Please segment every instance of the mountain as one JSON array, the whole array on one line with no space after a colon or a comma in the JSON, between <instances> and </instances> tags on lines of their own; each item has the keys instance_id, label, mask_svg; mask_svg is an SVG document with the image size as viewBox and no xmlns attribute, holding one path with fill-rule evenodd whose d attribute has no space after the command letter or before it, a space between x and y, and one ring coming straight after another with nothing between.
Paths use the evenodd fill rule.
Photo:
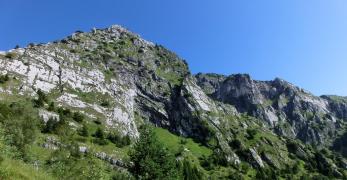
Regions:
<instances>
[{"instance_id":1,"label":"mountain","mask_svg":"<svg viewBox=\"0 0 347 180\"><path fill-rule=\"evenodd\" d=\"M80 175L76 169L80 169L99 174L91 179L123 178L130 179L138 176L128 172L134 166L128 155L140 135L140 127L145 124L150 124L156 133L159 141L173 154L178 162L187 162L194 167L185 172L200 174L199 179L297 179L332 178L343 179L347 177L347 152L346 143L347 98L336 96L324 96L318 97L284 80L277 78L271 81L256 81L246 74L238 74L229 76L214 74L191 74L186 62L175 54L162 46L154 44L118 25L103 29L93 28L91 32L77 31L64 39L45 44L30 44L24 48L16 48L9 51L0 53L0 139L0 150L3 155L0 177L19 176L29 178L34 175L24 174L32 168L37 169L36 179L58 178L62 177L75 179ZM15 163L20 164L22 175L2 168ZM72 163L66 163L73 152L91 155L86 157L79 154ZM178 179L189 179L187 173L183 173ZM19 153L8 153L14 149Z\"/></svg>"}]
</instances>

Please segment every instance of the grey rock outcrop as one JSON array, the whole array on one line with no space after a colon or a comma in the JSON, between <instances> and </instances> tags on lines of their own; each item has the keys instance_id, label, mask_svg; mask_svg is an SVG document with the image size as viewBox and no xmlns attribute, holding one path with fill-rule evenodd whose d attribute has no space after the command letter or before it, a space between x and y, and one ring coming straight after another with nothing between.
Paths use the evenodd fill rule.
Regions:
<instances>
[{"instance_id":1,"label":"grey rock outcrop","mask_svg":"<svg viewBox=\"0 0 347 180\"><path fill-rule=\"evenodd\" d=\"M198 83L210 97L217 101L223 102L235 106L239 112L248 114L263 120L269 127L274 129L277 134L300 139L305 142L317 145L327 143L338 130L340 122L346 120L346 104L342 102L335 102L327 97L323 98L314 96L306 91L278 78L272 81L258 81L251 79L250 75L242 74L238 74L229 76L225 76L213 74L197 74L196 77Z\"/></svg>"}]
</instances>

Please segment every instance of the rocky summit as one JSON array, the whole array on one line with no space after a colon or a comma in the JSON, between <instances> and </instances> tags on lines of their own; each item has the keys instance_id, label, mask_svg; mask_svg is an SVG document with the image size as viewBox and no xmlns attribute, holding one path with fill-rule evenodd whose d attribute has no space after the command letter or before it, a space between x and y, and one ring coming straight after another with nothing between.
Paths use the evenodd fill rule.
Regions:
<instances>
[{"instance_id":1,"label":"rocky summit","mask_svg":"<svg viewBox=\"0 0 347 180\"><path fill-rule=\"evenodd\" d=\"M0 54L0 152L0 177L11 179L11 177L26 177L28 172L35 172L27 179L60 179L63 175L67 179L146 179L147 176L140 176L134 168L136 164L129 154L141 139L141 127L147 125L155 132L157 139L175 158L179 171L174 179L320 179L324 178L347 179L347 97L325 95L318 97L280 78L269 81L256 81L246 74L225 75L200 73L195 75L191 74L186 61L164 47L145 40L117 24L105 29L93 29L89 32L78 31L63 39L44 44L30 44L24 48L19 47ZM82 173L70 174L83 168L87 171L99 176L86 176ZM5 168L17 165L19 169L11 171ZM63 164L72 157L76 157L72 163ZM37 125L36 131L25 131ZM15 137L22 137L19 141Z\"/></svg>"}]
</instances>

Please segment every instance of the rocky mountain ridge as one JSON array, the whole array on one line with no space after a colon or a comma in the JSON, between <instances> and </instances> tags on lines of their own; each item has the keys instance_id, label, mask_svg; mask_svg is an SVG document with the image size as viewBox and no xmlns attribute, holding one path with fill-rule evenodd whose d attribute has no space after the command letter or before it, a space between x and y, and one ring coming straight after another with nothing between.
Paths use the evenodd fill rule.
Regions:
<instances>
[{"instance_id":1,"label":"rocky mountain ridge","mask_svg":"<svg viewBox=\"0 0 347 180\"><path fill-rule=\"evenodd\" d=\"M245 74L239 74L227 76L215 74L191 74L185 61L172 52L159 45L149 42L120 26L115 25L105 29L94 29L87 33L79 31L62 40L44 44L31 44L25 48L18 48L0 54L0 74L10 77L9 81L0 86L0 101L10 101L14 98L30 97L35 98L38 90L41 90L60 107L66 107L82 113L92 121L98 121L105 126L106 130L116 130L123 136L127 135L134 139L138 137L138 129L141 124L148 122L184 137L191 137L205 146L215 150L219 156L224 157L228 165L238 165L246 162L257 168L274 167L280 169L294 163L293 159L287 158L291 153L303 160L316 157L314 151L303 144L310 144L319 149L332 147L337 139L341 137L346 130L347 110L347 101L344 97L330 96L317 97L304 90L278 78L272 81L257 81ZM342 166L326 157L322 157L338 178L342 176ZM42 108L39 113L46 121L57 114ZM295 148L290 150L288 143L295 140ZM71 126L79 128L79 124L72 121ZM279 152L270 152L276 148Z\"/></svg>"},{"instance_id":2,"label":"rocky mountain ridge","mask_svg":"<svg viewBox=\"0 0 347 180\"><path fill-rule=\"evenodd\" d=\"M197 74L196 76L198 83L210 97L218 101L230 104L236 107L239 112L248 114L263 120L280 135L296 138L315 145L323 144L332 139L331 134L335 134L346 119L344 115L345 107L345 101L341 101L337 102L328 96L317 97L308 92L285 81L278 78L272 81L260 81L252 80L249 75L241 74L226 76L211 74ZM316 129L316 126L322 125L323 122L324 124L322 129ZM330 131L323 132L323 128ZM290 125L286 127L282 126L285 124Z\"/></svg>"}]
</instances>

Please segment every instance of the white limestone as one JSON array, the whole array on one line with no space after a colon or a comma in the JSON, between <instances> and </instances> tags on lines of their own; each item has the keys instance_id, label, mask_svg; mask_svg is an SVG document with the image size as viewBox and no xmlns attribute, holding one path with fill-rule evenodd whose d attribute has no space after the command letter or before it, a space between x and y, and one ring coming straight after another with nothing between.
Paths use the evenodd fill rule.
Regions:
<instances>
[{"instance_id":1,"label":"white limestone","mask_svg":"<svg viewBox=\"0 0 347 180\"><path fill-rule=\"evenodd\" d=\"M40 109L39 112L39 117L41 117L45 123L51 118L56 119L58 122L59 120L59 115L55 113L47 111L48 110Z\"/></svg>"},{"instance_id":2,"label":"white limestone","mask_svg":"<svg viewBox=\"0 0 347 180\"><path fill-rule=\"evenodd\" d=\"M72 107L81 108L85 108L87 107L86 103L78 99L77 100L78 96L73 94L64 93L64 94L60 96L57 100L57 101L65 104Z\"/></svg>"}]
</instances>

